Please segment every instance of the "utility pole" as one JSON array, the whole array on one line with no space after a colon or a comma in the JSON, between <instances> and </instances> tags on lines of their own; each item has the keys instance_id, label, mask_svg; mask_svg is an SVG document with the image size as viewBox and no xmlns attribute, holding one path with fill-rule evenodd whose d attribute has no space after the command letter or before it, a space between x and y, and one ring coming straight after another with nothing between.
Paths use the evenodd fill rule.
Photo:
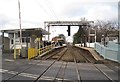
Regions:
<instances>
[{"instance_id":1,"label":"utility pole","mask_svg":"<svg viewBox=\"0 0 120 82\"><path fill-rule=\"evenodd\" d=\"M4 51L4 30L2 33L2 55Z\"/></svg>"},{"instance_id":2,"label":"utility pole","mask_svg":"<svg viewBox=\"0 0 120 82\"><path fill-rule=\"evenodd\" d=\"M18 0L18 4L19 12L19 21L20 33L20 39L21 49L22 51L22 34L21 21L21 10L20 5L20 1Z\"/></svg>"}]
</instances>

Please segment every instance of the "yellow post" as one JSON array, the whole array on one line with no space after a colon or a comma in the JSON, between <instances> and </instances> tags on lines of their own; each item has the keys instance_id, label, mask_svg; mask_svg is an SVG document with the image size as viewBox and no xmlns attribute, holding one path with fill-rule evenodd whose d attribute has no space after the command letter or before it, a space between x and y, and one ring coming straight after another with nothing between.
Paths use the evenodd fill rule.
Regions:
<instances>
[{"instance_id":1,"label":"yellow post","mask_svg":"<svg viewBox=\"0 0 120 82\"><path fill-rule=\"evenodd\" d=\"M28 48L28 60L30 60L30 48Z\"/></svg>"},{"instance_id":2,"label":"yellow post","mask_svg":"<svg viewBox=\"0 0 120 82\"><path fill-rule=\"evenodd\" d=\"M14 59L16 59L16 49L14 47Z\"/></svg>"},{"instance_id":3,"label":"yellow post","mask_svg":"<svg viewBox=\"0 0 120 82\"><path fill-rule=\"evenodd\" d=\"M41 48L39 48L38 50L39 56L41 53Z\"/></svg>"}]
</instances>

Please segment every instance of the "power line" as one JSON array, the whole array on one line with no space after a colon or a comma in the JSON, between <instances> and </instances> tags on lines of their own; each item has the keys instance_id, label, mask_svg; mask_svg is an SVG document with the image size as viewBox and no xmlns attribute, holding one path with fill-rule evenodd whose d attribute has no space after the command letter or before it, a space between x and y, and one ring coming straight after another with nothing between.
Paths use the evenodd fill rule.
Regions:
<instances>
[{"instance_id":1,"label":"power line","mask_svg":"<svg viewBox=\"0 0 120 82\"><path fill-rule=\"evenodd\" d=\"M41 5L38 0L33 0L37 3L35 4L39 4L38 5L47 15L51 17L50 15L44 7L44 6Z\"/></svg>"},{"instance_id":2,"label":"power line","mask_svg":"<svg viewBox=\"0 0 120 82\"><path fill-rule=\"evenodd\" d=\"M56 14L53 9L53 8L50 4L51 2L47 0L45 1L47 1L46 5L47 3L48 7L55 18L56 19L58 20L58 18Z\"/></svg>"},{"instance_id":3,"label":"power line","mask_svg":"<svg viewBox=\"0 0 120 82\"><path fill-rule=\"evenodd\" d=\"M44 6L40 4L38 0L33 0L37 3L35 4L39 4L38 5L48 16L52 18L56 16L52 14L54 13L52 13L53 11L48 7L47 7L50 11L53 17L51 17L49 12L46 10ZM47 3L46 5L48 5Z\"/></svg>"}]
</instances>

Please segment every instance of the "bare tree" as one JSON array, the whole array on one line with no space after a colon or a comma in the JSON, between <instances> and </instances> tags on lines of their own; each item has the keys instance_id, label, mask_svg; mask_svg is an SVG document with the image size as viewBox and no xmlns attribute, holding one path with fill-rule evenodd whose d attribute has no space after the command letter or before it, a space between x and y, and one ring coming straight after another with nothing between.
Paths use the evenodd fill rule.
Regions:
<instances>
[{"instance_id":1,"label":"bare tree","mask_svg":"<svg viewBox=\"0 0 120 82\"><path fill-rule=\"evenodd\" d=\"M104 37L104 46L105 44L105 38L109 36L117 36L118 32L117 34L118 30L117 32L117 23L116 22L108 21L103 21L97 20L97 22L96 22L94 27L92 28L96 29L97 36L97 40L100 41L102 37L103 39Z\"/></svg>"}]
</instances>

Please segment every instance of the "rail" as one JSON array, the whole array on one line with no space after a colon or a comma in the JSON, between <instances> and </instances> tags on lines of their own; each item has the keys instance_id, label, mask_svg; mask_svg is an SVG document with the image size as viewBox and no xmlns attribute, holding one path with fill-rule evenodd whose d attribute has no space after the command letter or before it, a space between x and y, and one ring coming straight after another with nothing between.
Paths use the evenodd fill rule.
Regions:
<instances>
[{"instance_id":1,"label":"rail","mask_svg":"<svg viewBox=\"0 0 120 82\"><path fill-rule=\"evenodd\" d=\"M21 70L15 74L11 76L2 82L8 82L13 78L25 72L25 71L30 69L34 67L34 65L30 64L31 65L27 64L24 64L19 67L16 67L15 69L7 71L8 72L15 70L19 68L24 65L25 67L25 65L29 65L29 66L22 70ZM60 57L55 60L48 66L47 67L41 74L37 77L36 78L33 82L37 82L48 70L52 67L55 62L60 60L66 52L68 50L66 49ZM36 65L40 63L42 63L43 60L39 61L36 61L38 62L34 63ZM57 54L57 53L56 52L56 54Z\"/></svg>"},{"instance_id":2,"label":"rail","mask_svg":"<svg viewBox=\"0 0 120 82\"><path fill-rule=\"evenodd\" d=\"M48 70L52 67L55 62L60 60L66 52L68 50L66 49L62 55L51 63L40 75L36 78L34 82L37 82Z\"/></svg>"},{"instance_id":3,"label":"rail","mask_svg":"<svg viewBox=\"0 0 120 82\"><path fill-rule=\"evenodd\" d=\"M85 57L83 58L87 58L85 59L89 62L100 72L111 82L116 82L103 71L95 65L92 63L92 61L83 55Z\"/></svg>"},{"instance_id":4,"label":"rail","mask_svg":"<svg viewBox=\"0 0 120 82\"><path fill-rule=\"evenodd\" d=\"M72 56L74 60L74 62L76 66L76 70L77 74L78 82L82 82L81 79L79 68L78 66L76 57L74 53L72 52L71 51L72 55Z\"/></svg>"}]
</instances>

